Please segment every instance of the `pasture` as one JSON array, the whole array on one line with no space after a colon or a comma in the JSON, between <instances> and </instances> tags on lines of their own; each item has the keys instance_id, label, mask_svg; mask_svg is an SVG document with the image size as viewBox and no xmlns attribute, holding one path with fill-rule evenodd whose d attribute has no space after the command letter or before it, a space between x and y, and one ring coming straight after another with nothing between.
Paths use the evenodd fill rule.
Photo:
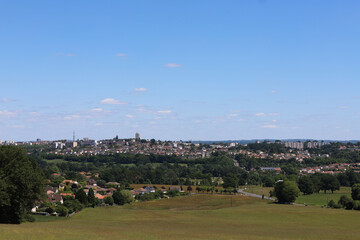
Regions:
<instances>
[{"instance_id":1,"label":"pasture","mask_svg":"<svg viewBox=\"0 0 360 240\"><path fill-rule=\"evenodd\" d=\"M69 240L76 239L148 239L152 240L169 239L285 239L357 239L360 233L358 226L358 220L360 216L360 211L351 211L299 206L273 204L267 201L243 196L215 195L200 194L198 195L186 196L169 199L165 199L148 202L134 203L126 206L89 208L70 218L58 221L37 222L18 225L0 225L0 239L65 239Z\"/></svg>"},{"instance_id":2,"label":"pasture","mask_svg":"<svg viewBox=\"0 0 360 240\"><path fill-rule=\"evenodd\" d=\"M338 201L342 195L346 195L351 198L351 187L341 187L339 191L335 191L334 193L331 193L331 191L327 191L326 195L323 191L320 191L320 193L316 193L309 195L304 195L301 193L295 202L301 204L305 204L313 206L319 206L319 207L327 205L328 201L332 200L336 202L338 202ZM252 193L260 195L264 194L266 196L270 196L269 191L273 189L273 188L268 187L254 186L249 185L251 186L247 186L246 192Z\"/></svg>"}]
</instances>

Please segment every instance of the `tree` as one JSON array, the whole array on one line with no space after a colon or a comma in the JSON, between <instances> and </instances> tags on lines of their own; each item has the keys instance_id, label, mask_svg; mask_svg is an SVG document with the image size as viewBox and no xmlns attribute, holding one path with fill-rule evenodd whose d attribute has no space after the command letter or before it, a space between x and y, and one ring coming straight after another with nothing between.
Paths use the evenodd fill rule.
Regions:
<instances>
[{"instance_id":1,"label":"tree","mask_svg":"<svg viewBox=\"0 0 360 240\"><path fill-rule=\"evenodd\" d=\"M351 195L353 200L360 200L360 184L354 184L352 187L352 191Z\"/></svg>"},{"instance_id":2,"label":"tree","mask_svg":"<svg viewBox=\"0 0 360 240\"><path fill-rule=\"evenodd\" d=\"M340 188L340 184L337 178L334 176L327 174L322 174L321 179L321 189L324 190L325 195L327 190L331 190L332 194L335 190L339 190Z\"/></svg>"},{"instance_id":3,"label":"tree","mask_svg":"<svg viewBox=\"0 0 360 240\"><path fill-rule=\"evenodd\" d=\"M303 176L299 178L298 182L298 186L301 192L305 195L314 193L315 187L313 182L309 176Z\"/></svg>"},{"instance_id":4,"label":"tree","mask_svg":"<svg viewBox=\"0 0 360 240\"><path fill-rule=\"evenodd\" d=\"M40 200L43 196L43 189L44 175L34 159L29 158L22 148L14 146L2 146L0 149L0 223L20 223L35 204L36 201Z\"/></svg>"},{"instance_id":5,"label":"tree","mask_svg":"<svg viewBox=\"0 0 360 240\"><path fill-rule=\"evenodd\" d=\"M79 200L79 202L85 205L89 204L88 203L88 199L86 194L83 189L79 189L75 194L75 199Z\"/></svg>"},{"instance_id":6,"label":"tree","mask_svg":"<svg viewBox=\"0 0 360 240\"><path fill-rule=\"evenodd\" d=\"M90 188L87 196L88 203L93 206L96 204L96 199L94 195L94 192L92 188Z\"/></svg>"},{"instance_id":7,"label":"tree","mask_svg":"<svg viewBox=\"0 0 360 240\"><path fill-rule=\"evenodd\" d=\"M225 178L224 176L223 182L224 180L223 187L225 188L229 188L229 187L233 188L237 188L238 187L238 183L239 181L235 174L229 173L231 174L228 174Z\"/></svg>"},{"instance_id":8,"label":"tree","mask_svg":"<svg viewBox=\"0 0 360 240\"><path fill-rule=\"evenodd\" d=\"M190 186L188 186L187 189L188 192L191 192L192 191L192 187Z\"/></svg>"},{"instance_id":9,"label":"tree","mask_svg":"<svg viewBox=\"0 0 360 240\"><path fill-rule=\"evenodd\" d=\"M114 204L114 200L113 197L109 196L107 197L106 197L104 201L106 203L104 204L113 205Z\"/></svg>"},{"instance_id":10,"label":"tree","mask_svg":"<svg viewBox=\"0 0 360 240\"><path fill-rule=\"evenodd\" d=\"M352 202L352 198L351 200L348 196L345 195L342 195L339 200L338 203L343 207L347 207L348 204L349 206L349 202Z\"/></svg>"},{"instance_id":11,"label":"tree","mask_svg":"<svg viewBox=\"0 0 360 240\"><path fill-rule=\"evenodd\" d=\"M291 203L295 201L298 196L300 192L299 188L298 187L295 182L279 180L275 185L274 191L276 197L280 203Z\"/></svg>"},{"instance_id":12,"label":"tree","mask_svg":"<svg viewBox=\"0 0 360 240\"><path fill-rule=\"evenodd\" d=\"M118 205L123 205L129 203L131 203L133 201L133 197L130 191L126 190L122 190L114 193L112 197L113 197L114 203Z\"/></svg>"},{"instance_id":13,"label":"tree","mask_svg":"<svg viewBox=\"0 0 360 240\"><path fill-rule=\"evenodd\" d=\"M68 210L65 206L61 205L58 205L55 210L59 215L60 216L67 216L68 214Z\"/></svg>"}]
</instances>

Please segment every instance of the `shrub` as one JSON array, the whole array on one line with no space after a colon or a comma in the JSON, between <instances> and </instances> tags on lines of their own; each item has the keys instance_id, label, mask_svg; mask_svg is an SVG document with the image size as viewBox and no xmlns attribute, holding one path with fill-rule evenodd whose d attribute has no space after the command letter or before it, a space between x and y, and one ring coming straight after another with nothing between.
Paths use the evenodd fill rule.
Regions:
<instances>
[{"instance_id":1,"label":"shrub","mask_svg":"<svg viewBox=\"0 0 360 240\"><path fill-rule=\"evenodd\" d=\"M354 204L352 200L348 202L347 202L345 206L345 209L348 210L352 210L354 206Z\"/></svg>"},{"instance_id":2,"label":"shrub","mask_svg":"<svg viewBox=\"0 0 360 240\"><path fill-rule=\"evenodd\" d=\"M353 209L356 210L360 210L360 201L359 200L355 200L353 203Z\"/></svg>"},{"instance_id":3,"label":"shrub","mask_svg":"<svg viewBox=\"0 0 360 240\"><path fill-rule=\"evenodd\" d=\"M327 206L330 208L333 208L336 203L332 200L330 200Z\"/></svg>"},{"instance_id":4,"label":"shrub","mask_svg":"<svg viewBox=\"0 0 360 240\"><path fill-rule=\"evenodd\" d=\"M342 205L338 204L340 203L335 203L333 206L334 209L338 209L342 208Z\"/></svg>"},{"instance_id":5,"label":"shrub","mask_svg":"<svg viewBox=\"0 0 360 240\"><path fill-rule=\"evenodd\" d=\"M344 195L342 195L339 200L338 202L342 207L346 207L346 206L349 202L353 202L352 201L348 196Z\"/></svg>"},{"instance_id":6,"label":"shrub","mask_svg":"<svg viewBox=\"0 0 360 240\"><path fill-rule=\"evenodd\" d=\"M56 211L59 215L60 216L67 216L68 214L68 210L65 206L61 205L60 205L56 207Z\"/></svg>"}]
</instances>

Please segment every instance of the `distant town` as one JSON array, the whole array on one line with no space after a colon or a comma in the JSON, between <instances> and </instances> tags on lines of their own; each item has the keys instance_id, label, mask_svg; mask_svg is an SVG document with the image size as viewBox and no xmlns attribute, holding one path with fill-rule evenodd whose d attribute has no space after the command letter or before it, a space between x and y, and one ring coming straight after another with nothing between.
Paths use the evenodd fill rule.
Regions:
<instances>
[{"instance_id":1,"label":"distant town","mask_svg":"<svg viewBox=\"0 0 360 240\"><path fill-rule=\"evenodd\" d=\"M112 139L97 140L86 138L79 140L75 140L75 135L72 141L66 140L46 141L39 139L35 141L26 141L22 142L5 140L4 142L0 140L0 145L15 145L27 147L31 149L38 147L44 154L83 156L105 155L120 154L129 154L160 155L175 156L184 159L191 159L208 158L215 153L223 153L230 156L241 155L247 158L260 159L295 160L301 163L307 159L313 159L330 158L330 153L322 151L312 151L331 144L330 141L315 140L297 141L283 141L279 140L267 141L263 141L257 140L252 143L224 142L217 142L209 143L185 141L163 141L152 139L142 139L140 134L136 133L134 138L121 139L117 136ZM330 165L318 166L306 168L299 170L300 174L312 174L318 172L333 174L339 173L347 169L353 169L357 171L360 166L360 163L335 163ZM280 152L267 151L262 148L258 150L248 147L249 144L273 144L283 146L285 150ZM343 142L331 142L337 144L339 150L356 151L360 151L359 143L355 144ZM264 166L261 170L280 172L281 168L269 167ZM234 160L234 165L239 166L237 160Z\"/></svg>"}]
</instances>

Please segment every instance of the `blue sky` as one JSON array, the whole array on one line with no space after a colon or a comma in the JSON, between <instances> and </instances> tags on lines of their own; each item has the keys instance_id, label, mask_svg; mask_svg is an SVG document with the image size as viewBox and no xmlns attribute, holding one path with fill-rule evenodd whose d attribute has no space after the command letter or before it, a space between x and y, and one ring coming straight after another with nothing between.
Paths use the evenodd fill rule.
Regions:
<instances>
[{"instance_id":1,"label":"blue sky","mask_svg":"<svg viewBox=\"0 0 360 240\"><path fill-rule=\"evenodd\" d=\"M196 1L2 1L0 9L1 42L0 47L0 140L71 139L74 129L78 138L88 137L98 139L111 138L117 135L121 138L133 137L136 132L140 132L143 138L153 138L167 140L216 140L270 138L360 139L360 82L360 26L360 1L229 1L200 0Z\"/></svg>"}]
</instances>

